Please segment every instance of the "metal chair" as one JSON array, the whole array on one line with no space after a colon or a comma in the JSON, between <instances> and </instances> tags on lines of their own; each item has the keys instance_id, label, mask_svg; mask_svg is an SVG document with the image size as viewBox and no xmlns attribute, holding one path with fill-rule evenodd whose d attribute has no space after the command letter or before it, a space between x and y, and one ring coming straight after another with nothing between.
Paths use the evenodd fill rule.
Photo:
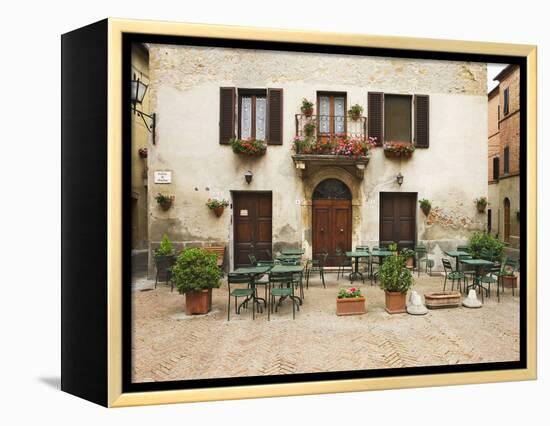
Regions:
<instances>
[{"instance_id":1,"label":"metal chair","mask_svg":"<svg viewBox=\"0 0 550 426\"><path fill-rule=\"evenodd\" d=\"M306 288L309 288L309 279L311 272L319 272L320 276L322 280L323 288L327 288L326 287L324 276L324 267L329 253L323 253L316 259L308 260L306 267Z\"/></svg>"},{"instance_id":2,"label":"metal chair","mask_svg":"<svg viewBox=\"0 0 550 426\"><path fill-rule=\"evenodd\" d=\"M464 282L465 286L467 286L465 275L461 272L457 271L453 269L452 264L448 259L444 258L442 259L445 275L443 291L444 293L446 288L446 283L448 279L451 280L452 284L451 291L455 290L454 289L454 284L457 280L457 286L462 293L462 287L461 283Z\"/></svg>"},{"instance_id":3,"label":"metal chair","mask_svg":"<svg viewBox=\"0 0 550 426\"><path fill-rule=\"evenodd\" d=\"M276 298L280 298L275 309L276 313L280 304L285 298L290 298L292 302L293 318L295 320L295 312L297 307L299 311L299 305L294 294L294 290L293 273L277 273L271 272L269 275L269 295L268 316L268 320L270 320L270 316L274 309Z\"/></svg>"},{"instance_id":4,"label":"metal chair","mask_svg":"<svg viewBox=\"0 0 550 426\"><path fill-rule=\"evenodd\" d=\"M254 291L250 285L250 277L246 275L231 273L229 273L227 277L228 291L228 315L227 320L230 321L230 310L231 298L234 297L235 314L240 314L240 309L238 309L238 298L250 298L254 299ZM248 288L235 288L231 289L231 285L237 285L240 284L246 284ZM255 319L255 314L256 306L253 306L253 319Z\"/></svg>"},{"instance_id":5,"label":"metal chair","mask_svg":"<svg viewBox=\"0 0 550 426\"><path fill-rule=\"evenodd\" d=\"M339 280L341 274L343 276L347 268L351 274L353 269L351 259L347 257L343 251L339 248L337 248L335 252L335 256L337 259L338 265L337 276L337 280Z\"/></svg>"},{"instance_id":6,"label":"metal chair","mask_svg":"<svg viewBox=\"0 0 550 426\"><path fill-rule=\"evenodd\" d=\"M417 245L414 250L416 254L416 264L418 276L420 275L420 268L422 263L426 264L425 265L425 273L428 273L428 269L431 277L431 272L434 265L434 261L429 258L428 250L427 250L426 246L422 245Z\"/></svg>"}]
</instances>

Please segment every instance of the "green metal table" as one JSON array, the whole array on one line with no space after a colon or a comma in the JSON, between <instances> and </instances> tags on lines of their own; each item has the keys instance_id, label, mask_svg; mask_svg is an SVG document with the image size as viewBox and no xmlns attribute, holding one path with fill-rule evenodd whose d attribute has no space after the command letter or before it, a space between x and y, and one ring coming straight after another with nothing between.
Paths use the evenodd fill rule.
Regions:
<instances>
[{"instance_id":1,"label":"green metal table","mask_svg":"<svg viewBox=\"0 0 550 426\"><path fill-rule=\"evenodd\" d=\"M349 274L349 278L352 283L354 279L356 279L360 276L363 281L363 275L359 270L359 258L367 258L371 256L371 253L370 253L366 251L348 251L345 256L355 259L354 268L354 270Z\"/></svg>"},{"instance_id":2,"label":"green metal table","mask_svg":"<svg viewBox=\"0 0 550 426\"><path fill-rule=\"evenodd\" d=\"M484 268L489 266L493 266L494 264L493 262L482 259L459 259L459 262L465 264L473 266L475 270L474 282L473 282L472 286L468 286L468 288L473 286L474 287L478 287L481 289L482 303L484 298L483 295L483 290L488 290L482 285L481 278L484 272L482 272ZM498 283L497 285L497 294L499 297Z\"/></svg>"},{"instance_id":3,"label":"green metal table","mask_svg":"<svg viewBox=\"0 0 550 426\"><path fill-rule=\"evenodd\" d=\"M303 284L302 282L304 267L303 265L288 265L276 264L269 272L278 273L285 273L300 274L300 297L294 296L298 301L300 305L303 304L304 295L303 290ZM279 299L279 305L283 299L283 298Z\"/></svg>"},{"instance_id":4,"label":"green metal table","mask_svg":"<svg viewBox=\"0 0 550 426\"><path fill-rule=\"evenodd\" d=\"M306 252L302 249L292 248L288 248L286 249L282 249L281 252L284 255L302 255Z\"/></svg>"},{"instance_id":5,"label":"green metal table","mask_svg":"<svg viewBox=\"0 0 550 426\"><path fill-rule=\"evenodd\" d=\"M250 284L252 291L253 289L252 297L247 297L239 306L236 313L240 313L240 309L252 299L253 301L253 310L255 307L255 305L259 304L259 301L263 301L264 305L267 306L267 301L263 298L257 297L256 290L255 281L257 277L262 275L270 271L272 267L271 265L265 265L261 266L240 267L234 270L233 273L243 275L248 275L250 279Z\"/></svg>"},{"instance_id":6,"label":"green metal table","mask_svg":"<svg viewBox=\"0 0 550 426\"><path fill-rule=\"evenodd\" d=\"M371 251L371 256L374 257L378 257L380 261L380 266L383 262L383 258L394 255L395 252L394 252L387 250L375 250ZM372 279L375 278L375 274L372 271L372 264L371 266L371 286L372 284Z\"/></svg>"},{"instance_id":7,"label":"green metal table","mask_svg":"<svg viewBox=\"0 0 550 426\"><path fill-rule=\"evenodd\" d=\"M450 257L452 257L456 259L456 263L455 267L457 272L459 269L459 258L462 256L469 256L469 253L462 251L457 250L451 251L453 250L449 251L445 251L444 253Z\"/></svg>"}]
</instances>

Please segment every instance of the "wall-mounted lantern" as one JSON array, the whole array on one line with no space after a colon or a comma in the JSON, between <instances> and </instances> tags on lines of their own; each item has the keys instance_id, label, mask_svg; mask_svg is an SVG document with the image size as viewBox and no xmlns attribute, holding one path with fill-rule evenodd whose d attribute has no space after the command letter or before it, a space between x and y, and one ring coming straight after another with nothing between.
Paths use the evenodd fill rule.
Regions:
<instances>
[{"instance_id":1,"label":"wall-mounted lantern","mask_svg":"<svg viewBox=\"0 0 550 426\"><path fill-rule=\"evenodd\" d=\"M139 79L134 72L133 78L131 81L131 93L132 111L140 117L141 117L147 129L152 135L152 140L153 146L156 142L155 137L156 117L155 112L150 115L141 111L137 109L136 104L140 104L142 103L147 90L148 86ZM150 124L147 122L146 118L152 122Z\"/></svg>"},{"instance_id":2,"label":"wall-mounted lantern","mask_svg":"<svg viewBox=\"0 0 550 426\"><path fill-rule=\"evenodd\" d=\"M396 180L400 187L403 183L404 177L401 173L400 171L396 176Z\"/></svg>"},{"instance_id":3,"label":"wall-mounted lantern","mask_svg":"<svg viewBox=\"0 0 550 426\"><path fill-rule=\"evenodd\" d=\"M244 176L247 183L248 184L250 184L252 182L253 176L253 174L249 169L245 174Z\"/></svg>"}]
</instances>

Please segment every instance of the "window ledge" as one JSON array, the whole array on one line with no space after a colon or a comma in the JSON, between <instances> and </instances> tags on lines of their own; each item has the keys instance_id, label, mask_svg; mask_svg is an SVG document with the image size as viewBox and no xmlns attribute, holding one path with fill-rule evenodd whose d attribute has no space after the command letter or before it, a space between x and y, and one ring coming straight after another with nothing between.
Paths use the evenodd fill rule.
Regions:
<instances>
[{"instance_id":1,"label":"window ledge","mask_svg":"<svg viewBox=\"0 0 550 426\"><path fill-rule=\"evenodd\" d=\"M333 166L345 168L359 179L362 180L364 176L364 171L369 161L369 157L365 156L353 157L328 154L294 154L292 158L296 168L302 178L306 177L308 173L315 169L320 167Z\"/></svg>"}]
</instances>

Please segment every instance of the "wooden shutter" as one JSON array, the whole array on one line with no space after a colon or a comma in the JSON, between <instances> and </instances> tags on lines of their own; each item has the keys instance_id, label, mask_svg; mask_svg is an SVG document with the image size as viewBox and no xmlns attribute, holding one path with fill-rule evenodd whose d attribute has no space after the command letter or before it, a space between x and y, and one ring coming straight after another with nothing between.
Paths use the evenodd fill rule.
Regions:
<instances>
[{"instance_id":1,"label":"wooden shutter","mask_svg":"<svg viewBox=\"0 0 550 426\"><path fill-rule=\"evenodd\" d=\"M500 167L499 163L499 159L498 157L494 157L493 160L493 179L494 181L498 181L499 179L499 167Z\"/></svg>"},{"instance_id":2,"label":"wooden shutter","mask_svg":"<svg viewBox=\"0 0 550 426\"><path fill-rule=\"evenodd\" d=\"M368 92L368 137L377 137L377 145L382 145L384 141L384 94L381 92Z\"/></svg>"},{"instance_id":3,"label":"wooden shutter","mask_svg":"<svg viewBox=\"0 0 550 426\"><path fill-rule=\"evenodd\" d=\"M279 145L283 143L283 93L283 89L268 89L267 100L268 113L267 122L268 126L267 133L267 142L270 144L277 144Z\"/></svg>"},{"instance_id":4,"label":"wooden shutter","mask_svg":"<svg viewBox=\"0 0 550 426\"><path fill-rule=\"evenodd\" d=\"M414 134L415 146L421 148L429 148L429 95L414 95Z\"/></svg>"},{"instance_id":5,"label":"wooden shutter","mask_svg":"<svg viewBox=\"0 0 550 426\"><path fill-rule=\"evenodd\" d=\"M235 94L236 92L234 87L220 87L220 120L219 124L220 130L220 144L227 144L235 135L235 102L236 98Z\"/></svg>"}]
</instances>

